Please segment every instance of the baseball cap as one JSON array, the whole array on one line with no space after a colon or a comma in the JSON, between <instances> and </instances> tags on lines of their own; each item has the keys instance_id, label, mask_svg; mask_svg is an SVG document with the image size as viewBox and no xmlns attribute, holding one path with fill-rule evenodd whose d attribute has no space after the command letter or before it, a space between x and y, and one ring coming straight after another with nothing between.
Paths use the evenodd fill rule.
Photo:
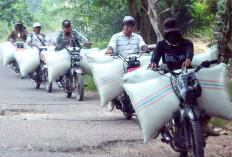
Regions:
<instances>
[{"instance_id":1,"label":"baseball cap","mask_svg":"<svg viewBox=\"0 0 232 157\"><path fill-rule=\"evenodd\" d=\"M163 25L163 31L164 33L168 33L174 31L180 31L179 26L178 28L177 21L173 18L168 18L164 20Z\"/></svg>"},{"instance_id":2,"label":"baseball cap","mask_svg":"<svg viewBox=\"0 0 232 157\"><path fill-rule=\"evenodd\" d=\"M62 27L64 27L71 26L71 22L68 20L64 20L62 23Z\"/></svg>"},{"instance_id":3,"label":"baseball cap","mask_svg":"<svg viewBox=\"0 0 232 157\"><path fill-rule=\"evenodd\" d=\"M123 20L123 26L128 25L135 26L135 21L133 17L131 16L125 16Z\"/></svg>"}]
</instances>

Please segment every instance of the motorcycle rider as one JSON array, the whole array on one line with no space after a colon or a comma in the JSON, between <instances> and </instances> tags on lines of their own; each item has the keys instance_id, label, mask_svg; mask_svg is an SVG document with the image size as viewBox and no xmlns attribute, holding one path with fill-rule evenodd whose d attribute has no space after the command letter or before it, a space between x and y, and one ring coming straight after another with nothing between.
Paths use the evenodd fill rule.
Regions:
<instances>
[{"instance_id":1,"label":"motorcycle rider","mask_svg":"<svg viewBox=\"0 0 232 157\"><path fill-rule=\"evenodd\" d=\"M63 49L64 46L79 47L80 47L80 45L79 41L83 42L83 43L88 45L92 45L92 42L90 41L86 38L80 33L76 30L71 28L71 22L68 20L64 20L62 23L62 31L59 31L56 35L54 42L55 45L57 45L56 50L58 51L62 49Z\"/></svg>"},{"instance_id":2,"label":"motorcycle rider","mask_svg":"<svg viewBox=\"0 0 232 157\"><path fill-rule=\"evenodd\" d=\"M167 18L163 23L164 40L158 42L154 51L151 58L151 62L149 66L150 69L157 71L159 61L160 61L161 57L164 64L166 64L169 69L171 70L176 69L180 69L183 67L190 67L192 66L191 62L194 54L192 53L194 52L193 43L189 40L186 39L182 37L181 32L179 28L175 19L173 18ZM209 125L210 117L205 117L203 121L203 131L208 134L213 135L218 135L220 134L216 131Z\"/></svg>"},{"instance_id":3,"label":"motorcycle rider","mask_svg":"<svg viewBox=\"0 0 232 157\"><path fill-rule=\"evenodd\" d=\"M21 21L17 21L15 24L15 29L11 31L6 40L7 41L13 40L14 42L17 41L26 41L28 33L29 33L27 29L25 28L27 27L24 27L22 22Z\"/></svg>"},{"instance_id":4,"label":"motorcycle rider","mask_svg":"<svg viewBox=\"0 0 232 157\"><path fill-rule=\"evenodd\" d=\"M149 48L148 47L145 43L143 39L139 34L133 33L135 26L135 21L133 17L131 16L125 16L123 20L122 27L123 25L123 31L112 36L112 37L107 48L106 54L111 54L117 51L121 54L121 55L126 56L131 53L139 52L140 50L145 51ZM119 100L117 98L113 100L108 104L108 110L111 111L113 110L115 105L117 106L115 107L122 106ZM134 111L132 106L128 106L124 109L129 113L133 113ZM127 96L126 94L123 95Z\"/></svg>"},{"instance_id":5,"label":"motorcycle rider","mask_svg":"<svg viewBox=\"0 0 232 157\"><path fill-rule=\"evenodd\" d=\"M31 45L44 46L45 46L45 42L49 42L51 40L46 37L48 36L44 36L46 35L40 33L41 31L41 24L39 22L35 22L33 25L33 29L34 33L29 34L26 41L27 44L29 45L33 44Z\"/></svg>"},{"instance_id":6,"label":"motorcycle rider","mask_svg":"<svg viewBox=\"0 0 232 157\"><path fill-rule=\"evenodd\" d=\"M26 41L28 33L29 33L27 29L25 28L27 27L24 27L22 22L21 21L17 21L15 24L15 29L11 31L7 38L6 37L6 41L14 41L12 42L21 41ZM15 72L19 73L20 72L19 67L16 61L12 61L14 62L9 63L10 67L15 69Z\"/></svg>"},{"instance_id":7,"label":"motorcycle rider","mask_svg":"<svg viewBox=\"0 0 232 157\"><path fill-rule=\"evenodd\" d=\"M59 31L56 35L55 40L54 38L54 43L56 46L55 50L58 51L63 49L65 47L63 46L80 47L80 45L79 41L82 41L86 46L86 44L90 46L91 44L92 46L92 42L90 41L86 38L80 33L76 30L71 28L71 22L68 20L64 20L62 23L62 31ZM59 87L62 88L62 86L61 81L60 83L61 78L57 78L56 81Z\"/></svg>"}]
</instances>

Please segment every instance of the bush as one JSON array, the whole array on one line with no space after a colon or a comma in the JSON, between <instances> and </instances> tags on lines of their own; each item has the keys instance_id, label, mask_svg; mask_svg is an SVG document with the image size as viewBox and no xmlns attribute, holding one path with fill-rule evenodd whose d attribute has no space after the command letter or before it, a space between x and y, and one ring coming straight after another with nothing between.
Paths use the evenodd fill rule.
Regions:
<instances>
[{"instance_id":1,"label":"bush","mask_svg":"<svg viewBox=\"0 0 232 157\"><path fill-rule=\"evenodd\" d=\"M92 77L87 75L84 75L84 82L86 86L87 84L87 87L85 89L88 91L92 91L97 92L97 89L94 81Z\"/></svg>"}]
</instances>

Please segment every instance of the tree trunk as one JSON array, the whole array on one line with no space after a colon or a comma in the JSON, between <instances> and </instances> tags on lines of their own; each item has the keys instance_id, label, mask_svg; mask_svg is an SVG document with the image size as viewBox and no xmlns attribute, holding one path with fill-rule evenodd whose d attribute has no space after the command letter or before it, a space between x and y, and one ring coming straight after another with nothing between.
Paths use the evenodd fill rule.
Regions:
<instances>
[{"instance_id":1,"label":"tree trunk","mask_svg":"<svg viewBox=\"0 0 232 157\"><path fill-rule=\"evenodd\" d=\"M228 63L228 62L232 57L232 39L231 41L232 33L232 2L231 0L227 0L226 2L227 8L226 12L227 16L227 30L223 31L222 32L221 40L220 38L218 44L219 54L219 58L221 62Z\"/></svg>"},{"instance_id":2,"label":"tree trunk","mask_svg":"<svg viewBox=\"0 0 232 157\"><path fill-rule=\"evenodd\" d=\"M158 0L154 1L155 0L148 0L148 11L147 13L148 15L153 28L157 36L157 42L163 40L162 30L161 31L162 27L161 20L158 16L157 10L156 6L158 2Z\"/></svg>"}]
</instances>

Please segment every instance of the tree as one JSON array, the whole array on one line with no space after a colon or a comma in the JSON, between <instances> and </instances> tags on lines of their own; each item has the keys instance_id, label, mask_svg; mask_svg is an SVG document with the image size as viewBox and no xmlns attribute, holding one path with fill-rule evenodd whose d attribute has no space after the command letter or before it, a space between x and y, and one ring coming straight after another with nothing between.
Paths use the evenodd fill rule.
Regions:
<instances>
[{"instance_id":1,"label":"tree","mask_svg":"<svg viewBox=\"0 0 232 157\"><path fill-rule=\"evenodd\" d=\"M231 40L232 34L232 1L230 0L224 0L218 5L222 5L219 7L218 18L219 19L218 22L219 28L217 28L215 34L218 40L219 56L220 61L226 63L232 58L232 38ZM225 5L226 7L226 8L224 7Z\"/></svg>"},{"instance_id":2,"label":"tree","mask_svg":"<svg viewBox=\"0 0 232 157\"><path fill-rule=\"evenodd\" d=\"M20 20L26 23L27 24L31 24L33 19L33 16L29 10L27 5L24 0L1 0L0 3L1 10L0 13L0 21L6 21L8 24L8 26L12 26L12 25L15 21Z\"/></svg>"}]
</instances>

